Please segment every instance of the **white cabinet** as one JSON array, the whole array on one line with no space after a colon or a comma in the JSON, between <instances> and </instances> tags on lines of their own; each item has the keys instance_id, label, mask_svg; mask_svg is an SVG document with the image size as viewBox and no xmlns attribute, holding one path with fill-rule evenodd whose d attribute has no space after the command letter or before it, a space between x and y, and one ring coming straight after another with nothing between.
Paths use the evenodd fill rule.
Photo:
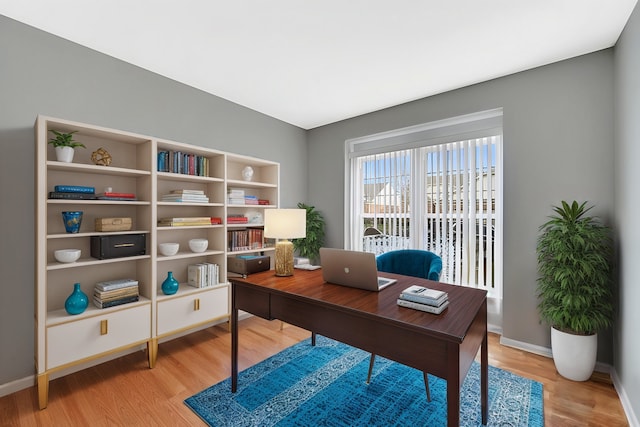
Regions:
<instances>
[{"instance_id":1,"label":"white cabinet","mask_svg":"<svg viewBox=\"0 0 640 427\"><path fill-rule=\"evenodd\" d=\"M47 407L49 375L54 372L146 343L150 368L155 364L159 339L229 318L230 289L226 272L227 257L241 253L265 253L273 250L262 238L250 248L231 252L228 235L234 231L263 229L264 209L277 207L279 199L279 164L273 162L61 119L39 116L36 123L36 326L36 362L40 408ZM92 303L94 287L97 282L126 278L138 280L139 301L102 309ZM102 259L91 255L92 240L116 235L143 235L145 252L134 256ZM109 192L135 194L135 200L85 200L51 197L57 185L94 187L96 193ZM72 163L58 162L53 147L46 143L52 135L51 131L74 132L74 139L87 147L77 148ZM202 263L217 264L219 273L217 279L207 287L199 288L187 285L189 266ZM64 303L76 283L80 283L82 291L89 297L89 306L82 314L70 315L65 311ZM131 218L132 228L126 231L96 231L96 218ZM79 233L67 233L62 218L62 211L83 211ZM73 263L58 263L53 256L56 249L81 249L81 258ZM260 205L229 204L229 189L241 189L250 204L252 199L269 200ZM171 271L180 284L178 293L164 296L161 284ZM165 256L158 251L158 243L178 242L180 247L176 254ZM207 218L215 220L194 225L178 225L167 223L167 219L177 219ZM208 240L208 248L203 252L193 252L189 247L189 239ZM106 150L112 159L108 166L95 164L92 154ZM180 200L165 195L185 193L202 194L207 200ZM230 216L251 218L251 224L227 223ZM248 165L253 171L250 181L244 178L242 172Z\"/></svg>"}]
</instances>

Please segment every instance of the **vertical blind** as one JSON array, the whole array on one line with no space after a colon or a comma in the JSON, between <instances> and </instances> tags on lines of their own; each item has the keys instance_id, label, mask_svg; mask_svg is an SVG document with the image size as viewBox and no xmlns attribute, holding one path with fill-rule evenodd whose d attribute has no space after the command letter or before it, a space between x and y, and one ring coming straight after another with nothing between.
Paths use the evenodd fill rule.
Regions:
<instances>
[{"instance_id":1,"label":"vertical blind","mask_svg":"<svg viewBox=\"0 0 640 427\"><path fill-rule=\"evenodd\" d=\"M347 175L346 204L348 212L345 218L345 247L379 253L401 248L422 248L439 254L443 260L442 282L486 288L492 296L501 298L501 220L502 110L494 110L461 118L383 133L347 141L345 170Z\"/></svg>"}]
</instances>

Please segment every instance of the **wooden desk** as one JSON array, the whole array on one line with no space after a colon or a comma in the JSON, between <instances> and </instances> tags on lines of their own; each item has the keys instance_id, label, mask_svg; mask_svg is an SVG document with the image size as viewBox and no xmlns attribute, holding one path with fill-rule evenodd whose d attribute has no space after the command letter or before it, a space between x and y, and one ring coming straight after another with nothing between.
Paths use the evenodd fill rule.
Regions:
<instances>
[{"instance_id":1,"label":"wooden desk","mask_svg":"<svg viewBox=\"0 0 640 427\"><path fill-rule=\"evenodd\" d=\"M292 277L276 277L272 271L253 274L246 278L231 278L232 292L231 328L232 336L232 392L236 392L238 369L238 309L269 320L278 319L437 376L447 380L448 426L459 426L460 387L479 349L481 350L481 388L480 393L483 425L488 421L488 367L486 291L425 280L412 277L384 273L380 275L399 279L397 283L379 292L372 292L325 283L320 270L312 271L296 270ZM397 306L396 300L401 291L413 283L448 292L450 304L439 316Z\"/></svg>"}]
</instances>

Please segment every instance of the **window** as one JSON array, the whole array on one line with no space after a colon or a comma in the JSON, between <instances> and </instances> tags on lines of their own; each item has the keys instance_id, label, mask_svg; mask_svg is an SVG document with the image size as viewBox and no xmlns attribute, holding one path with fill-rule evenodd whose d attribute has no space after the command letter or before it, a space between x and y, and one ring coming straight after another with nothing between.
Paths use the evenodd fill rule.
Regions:
<instances>
[{"instance_id":1,"label":"window","mask_svg":"<svg viewBox=\"0 0 640 427\"><path fill-rule=\"evenodd\" d=\"M379 254L391 250L407 248L422 248L438 254L443 258L442 281L450 283L487 289L491 297L502 298L501 276L502 184L502 110L485 112L347 141L347 205L345 247Z\"/></svg>"}]
</instances>

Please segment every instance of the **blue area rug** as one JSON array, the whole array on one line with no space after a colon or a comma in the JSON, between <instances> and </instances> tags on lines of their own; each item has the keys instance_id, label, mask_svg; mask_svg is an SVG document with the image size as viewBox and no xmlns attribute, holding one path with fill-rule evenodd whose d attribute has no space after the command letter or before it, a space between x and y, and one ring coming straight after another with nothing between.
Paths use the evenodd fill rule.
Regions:
<instances>
[{"instance_id":1,"label":"blue area rug","mask_svg":"<svg viewBox=\"0 0 640 427\"><path fill-rule=\"evenodd\" d=\"M307 340L293 346L260 363L239 373L237 393L231 393L231 383L229 378L185 400L186 404L211 426L446 426L446 382L437 377L429 375L432 402L427 401L422 372L377 356L370 385L366 384L369 359L369 353L318 335L315 348ZM489 365L489 426L544 426L542 384L513 374ZM461 395L460 426L481 426L480 389L480 365L474 362L463 384Z\"/></svg>"}]
</instances>

